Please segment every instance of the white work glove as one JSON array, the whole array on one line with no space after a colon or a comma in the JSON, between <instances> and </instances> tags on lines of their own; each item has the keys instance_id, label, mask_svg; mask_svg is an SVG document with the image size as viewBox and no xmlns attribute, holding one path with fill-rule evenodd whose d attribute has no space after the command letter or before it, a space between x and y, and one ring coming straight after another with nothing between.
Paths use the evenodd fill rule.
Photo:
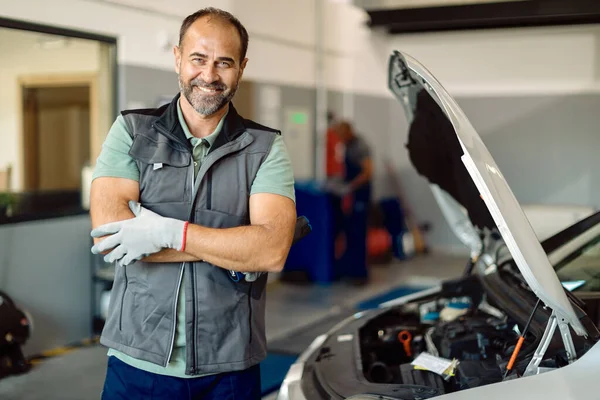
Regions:
<instances>
[{"instance_id":1,"label":"white work glove","mask_svg":"<svg viewBox=\"0 0 600 400\"><path fill-rule=\"evenodd\" d=\"M97 238L110 235L99 243L92 247L92 253L98 254L110 249L114 249L103 258L106 262L111 263L115 262L120 266L125 266L148 255L158 252L164 248L170 248L183 251L185 243L183 243L187 226L186 221L163 217L143 207L138 202L130 201L129 206L136 218L105 224L91 231L91 236Z\"/></svg>"}]
</instances>

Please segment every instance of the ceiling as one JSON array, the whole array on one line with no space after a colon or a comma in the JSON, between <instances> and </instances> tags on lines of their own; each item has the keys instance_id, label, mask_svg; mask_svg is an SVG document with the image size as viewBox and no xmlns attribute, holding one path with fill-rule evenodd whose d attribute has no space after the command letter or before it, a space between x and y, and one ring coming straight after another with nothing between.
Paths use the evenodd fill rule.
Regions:
<instances>
[{"instance_id":1,"label":"ceiling","mask_svg":"<svg viewBox=\"0 0 600 400\"><path fill-rule=\"evenodd\" d=\"M466 5L496 3L500 2L505 3L513 1L528 1L526 0L355 0L353 3L358 6L367 10L401 9L414 8L420 8L446 6Z\"/></svg>"},{"instance_id":2,"label":"ceiling","mask_svg":"<svg viewBox=\"0 0 600 400\"><path fill-rule=\"evenodd\" d=\"M517 27L600 23L600 1L596 0L353 0L353 4L364 9L369 15L369 27L383 29L392 34L416 32Z\"/></svg>"}]
</instances>

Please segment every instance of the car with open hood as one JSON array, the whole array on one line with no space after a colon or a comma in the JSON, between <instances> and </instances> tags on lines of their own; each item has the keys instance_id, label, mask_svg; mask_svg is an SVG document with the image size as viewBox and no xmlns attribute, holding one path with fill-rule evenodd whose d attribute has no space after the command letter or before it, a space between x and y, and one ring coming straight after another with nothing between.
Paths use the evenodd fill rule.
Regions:
<instances>
[{"instance_id":1,"label":"car with open hood","mask_svg":"<svg viewBox=\"0 0 600 400\"><path fill-rule=\"evenodd\" d=\"M411 162L419 174L428 180L434 196L453 230L471 252L463 275L422 291L387 302L374 309L356 313L315 339L290 368L278 393L278 400L361 399L411 400L432 398L447 399L562 399L600 398L595 384L600 366L600 333L598 329L598 295L600 271L600 213L595 213L540 243L524 212L482 140L457 103L429 71L415 59L404 53L394 51L389 60L388 85L405 112L409 126L407 149Z\"/></svg>"}]
</instances>

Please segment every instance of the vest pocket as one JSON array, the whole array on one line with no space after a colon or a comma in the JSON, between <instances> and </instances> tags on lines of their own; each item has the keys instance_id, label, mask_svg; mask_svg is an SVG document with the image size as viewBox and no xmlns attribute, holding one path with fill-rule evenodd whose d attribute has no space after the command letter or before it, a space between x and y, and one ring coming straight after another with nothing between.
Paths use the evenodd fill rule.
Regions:
<instances>
[{"instance_id":1,"label":"vest pocket","mask_svg":"<svg viewBox=\"0 0 600 400\"><path fill-rule=\"evenodd\" d=\"M251 327L252 314L251 299L248 295L250 287L249 283L241 283L233 282L227 275L227 271L208 263L203 263L194 267L199 272L196 276L196 291L195 330L197 366L244 362L251 357L250 343L252 334Z\"/></svg>"},{"instance_id":2,"label":"vest pocket","mask_svg":"<svg viewBox=\"0 0 600 400\"><path fill-rule=\"evenodd\" d=\"M136 162L140 171L140 202L145 203L181 202L191 197L191 189L187 184L191 178L190 173L191 153L186 149L176 149L171 143L164 141L157 141L142 135L137 135L134 139L129 154Z\"/></svg>"},{"instance_id":3,"label":"vest pocket","mask_svg":"<svg viewBox=\"0 0 600 400\"><path fill-rule=\"evenodd\" d=\"M122 331L122 324L124 305L125 295L127 291L128 282L127 280L126 267L122 267L123 269L123 273L124 277L123 282L123 289L121 297L120 307L119 314L119 330Z\"/></svg>"},{"instance_id":4,"label":"vest pocket","mask_svg":"<svg viewBox=\"0 0 600 400\"><path fill-rule=\"evenodd\" d=\"M252 330L253 310L251 294L253 285L246 281L235 282L231 279L227 270L208 263L199 263L194 265L195 271L195 297L196 339L198 346L196 350L198 365L216 365L230 363L242 363L251 358L252 354L250 347L253 335ZM234 215L212 210L196 209L194 223L215 228L228 228L247 225L247 216Z\"/></svg>"}]
</instances>

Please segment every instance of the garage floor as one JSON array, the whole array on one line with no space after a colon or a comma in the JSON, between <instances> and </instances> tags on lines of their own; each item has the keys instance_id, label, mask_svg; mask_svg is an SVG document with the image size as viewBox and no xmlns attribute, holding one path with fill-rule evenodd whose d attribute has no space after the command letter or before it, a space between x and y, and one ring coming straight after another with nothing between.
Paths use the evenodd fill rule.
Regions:
<instances>
[{"instance_id":1,"label":"garage floor","mask_svg":"<svg viewBox=\"0 0 600 400\"><path fill-rule=\"evenodd\" d=\"M388 265L371 268L371 279L369 284L361 287L354 287L344 283L335 283L331 285L294 285L275 282L269 285L267 295L267 336L270 344L290 343L290 347L305 347L304 342L311 340L312 333L327 330L327 326L334 318L352 310L360 302L400 286L429 286L443 279L456 276L462 272L466 261L465 257L448 256L437 254L433 254L402 262L394 262ZM106 349L100 345L76 350L59 357L48 359L35 366L31 372L22 376L0 379L0 400L68 400L99 399L106 369ZM305 338L297 333L303 331L309 336ZM274 398L276 394L271 394L268 399ZM290 342L292 336L298 339Z\"/></svg>"}]
</instances>

